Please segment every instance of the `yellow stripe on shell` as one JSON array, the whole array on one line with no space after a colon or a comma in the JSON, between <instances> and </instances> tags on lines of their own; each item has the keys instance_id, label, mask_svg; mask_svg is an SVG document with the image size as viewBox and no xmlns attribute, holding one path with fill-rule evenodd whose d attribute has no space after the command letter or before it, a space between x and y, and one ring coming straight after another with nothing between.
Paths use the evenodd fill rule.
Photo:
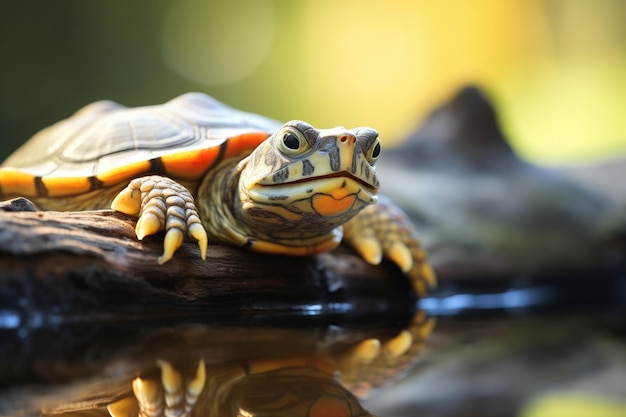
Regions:
<instances>
[{"instance_id":1,"label":"yellow stripe on shell","mask_svg":"<svg viewBox=\"0 0 626 417\"><path fill-rule=\"evenodd\" d=\"M41 180L47 191L47 197L55 197L80 194L85 193L92 190L92 184L89 177L49 177L43 176Z\"/></svg>"},{"instance_id":2,"label":"yellow stripe on shell","mask_svg":"<svg viewBox=\"0 0 626 417\"><path fill-rule=\"evenodd\" d=\"M1 195L5 196L20 195L28 197L33 197L38 195L35 183L35 177L31 174L26 173L18 170L7 168L0 168L0 191Z\"/></svg>"},{"instance_id":3,"label":"yellow stripe on shell","mask_svg":"<svg viewBox=\"0 0 626 417\"><path fill-rule=\"evenodd\" d=\"M135 163L126 165L106 171L97 175L97 179L102 182L103 186L111 186L134 178L150 171L151 165L150 161L140 161Z\"/></svg>"}]
</instances>

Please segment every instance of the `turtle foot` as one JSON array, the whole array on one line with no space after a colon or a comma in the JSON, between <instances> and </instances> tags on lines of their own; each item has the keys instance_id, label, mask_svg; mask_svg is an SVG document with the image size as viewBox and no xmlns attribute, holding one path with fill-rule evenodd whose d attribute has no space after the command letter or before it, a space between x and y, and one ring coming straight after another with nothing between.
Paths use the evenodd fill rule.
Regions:
<instances>
[{"instance_id":1,"label":"turtle foot","mask_svg":"<svg viewBox=\"0 0 626 417\"><path fill-rule=\"evenodd\" d=\"M366 339L339 356L337 363L340 377L343 383L351 392L360 397L367 397L374 389L384 386L401 374L412 368L434 327L436 321L429 317L422 311L417 311L412 318L408 326L391 339L380 340L375 338Z\"/></svg>"},{"instance_id":2,"label":"turtle foot","mask_svg":"<svg viewBox=\"0 0 626 417\"><path fill-rule=\"evenodd\" d=\"M414 288L421 297L427 295L429 289L436 285L435 274L427 261L425 252L421 247L415 228L406 215L390 199L380 196L378 203L366 207L344 226L344 239L359 252L366 261L372 264L379 264L383 256L391 260L410 278Z\"/></svg>"},{"instance_id":3,"label":"turtle foot","mask_svg":"<svg viewBox=\"0 0 626 417\"><path fill-rule=\"evenodd\" d=\"M112 417L164 417L171 416L186 417L190 416L194 406L205 385L206 379L206 369L204 361L200 361L194 377L185 384L179 371L167 361L161 359L156 363L161 369L161 380L135 378L132 383L134 398L127 397L108 405L107 409Z\"/></svg>"},{"instance_id":4,"label":"turtle foot","mask_svg":"<svg viewBox=\"0 0 626 417\"><path fill-rule=\"evenodd\" d=\"M184 240L185 234L187 234L198 242L201 258L205 260L208 243L208 237L204 228L201 223L192 195L185 187L169 178L154 175L138 178L130 182L128 186L118 194L111 204L112 209L131 215L139 216L136 227L137 238L141 240L146 236L165 230L164 247L163 255L158 259L159 264L164 264L171 259Z\"/></svg>"}]
</instances>

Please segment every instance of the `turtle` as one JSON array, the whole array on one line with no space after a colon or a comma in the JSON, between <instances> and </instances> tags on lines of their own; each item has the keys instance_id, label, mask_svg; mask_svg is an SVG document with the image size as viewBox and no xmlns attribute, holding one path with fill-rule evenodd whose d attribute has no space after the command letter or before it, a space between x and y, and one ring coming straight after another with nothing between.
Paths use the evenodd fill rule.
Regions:
<instances>
[{"instance_id":1,"label":"turtle","mask_svg":"<svg viewBox=\"0 0 626 417\"><path fill-rule=\"evenodd\" d=\"M202 259L206 257L208 239L263 253L290 255L309 255L332 250L344 241L354 248L368 263L377 264L386 256L413 279L416 289L423 293L435 283L435 278L413 225L394 203L378 194L379 182L375 167L381 148L378 132L368 127L317 129L303 121L295 120L285 123L230 107L203 93L186 93L163 104L128 108L113 101L103 100L87 105L68 118L38 132L0 165L0 198L21 196L31 199L39 209L67 211L110 208L137 217L136 234L138 239L164 231L163 254L156 260L162 264L170 260L187 235L197 241Z\"/></svg>"}]
</instances>

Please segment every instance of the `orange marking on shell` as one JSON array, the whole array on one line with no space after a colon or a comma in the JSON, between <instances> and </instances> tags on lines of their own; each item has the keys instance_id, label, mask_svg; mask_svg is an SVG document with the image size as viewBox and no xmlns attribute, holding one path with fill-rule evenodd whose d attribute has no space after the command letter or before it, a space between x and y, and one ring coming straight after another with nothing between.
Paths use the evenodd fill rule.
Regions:
<instances>
[{"instance_id":1,"label":"orange marking on shell","mask_svg":"<svg viewBox=\"0 0 626 417\"><path fill-rule=\"evenodd\" d=\"M232 137L228 140L226 153L223 157L231 157L239 154L245 151L251 151L254 149L270 136L268 133L262 132L253 132Z\"/></svg>"},{"instance_id":2,"label":"orange marking on shell","mask_svg":"<svg viewBox=\"0 0 626 417\"><path fill-rule=\"evenodd\" d=\"M27 196L37 196L38 194L35 185L35 177L31 174L25 173L21 171L4 168L0 170L0 191L1 195L6 196L18 195Z\"/></svg>"},{"instance_id":3,"label":"orange marking on shell","mask_svg":"<svg viewBox=\"0 0 626 417\"><path fill-rule=\"evenodd\" d=\"M55 197L79 194L87 192L91 190L91 184L88 177L44 177L41 179L48 192L48 197Z\"/></svg>"},{"instance_id":4,"label":"orange marking on shell","mask_svg":"<svg viewBox=\"0 0 626 417\"><path fill-rule=\"evenodd\" d=\"M102 182L104 186L111 186L130 179L134 178L139 175L148 172L150 169L150 161L141 161L139 162L127 165L107 171L98 175L97 179Z\"/></svg>"},{"instance_id":5,"label":"orange marking on shell","mask_svg":"<svg viewBox=\"0 0 626 417\"><path fill-rule=\"evenodd\" d=\"M318 194L312 198L312 205L315 211L321 215L326 216L332 216L340 214L351 208L355 201L356 197L355 195L349 195L339 199L334 198L332 195Z\"/></svg>"},{"instance_id":6,"label":"orange marking on shell","mask_svg":"<svg viewBox=\"0 0 626 417\"><path fill-rule=\"evenodd\" d=\"M216 146L208 148L173 153L161 156L161 160L168 174L180 179L194 181L200 178L216 163L220 150L220 146Z\"/></svg>"},{"instance_id":7,"label":"orange marking on shell","mask_svg":"<svg viewBox=\"0 0 626 417\"><path fill-rule=\"evenodd\" d=\"M178 152L162 156L161 160L168 174L183 180L194 181L203 177L205 173L217 163L220 150L220 145L207 148ZM251 151L266 139L269 135L267 133L255 132L240 135L229 138L226 145L227 147L223 158L235 156L245 151Z\"/></svg>"},{"instance_id":8,"label":"orange marking on shell","mask_svg":"<svg viewBox=\"0 0 626 417\"><path fill-rule=\"evenodd\" d=\"M308 417L351 417L352 415L349 405L347 404L339 398L328 396L322 396L311 406Z\"/></svg>"}]
</instances>

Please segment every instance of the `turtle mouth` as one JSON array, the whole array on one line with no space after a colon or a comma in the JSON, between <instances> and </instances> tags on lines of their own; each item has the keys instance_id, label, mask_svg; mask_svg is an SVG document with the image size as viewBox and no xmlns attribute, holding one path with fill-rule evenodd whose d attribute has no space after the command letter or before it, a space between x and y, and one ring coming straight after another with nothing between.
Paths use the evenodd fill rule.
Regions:
<instances>
[{"instance_id":1,"label":"turtle mouth","mask_svg":"<svg viewBox=\"0 0 626 417\"><path fill-rule=\"evenodd\" d=\"M302 178L297 180L285 182L274 184L256 184L257 187L275 187L296 186L300 184L304 184L339 178L349 179L359 184L372 194L376 194L378 189L379 188L358 177L347 171L343 171L330 174L314 177Z\"/></svg>"},{"instance_id":2,"label":"turtle mouth","mask_svg":"<svg viewBox=\"0 0 626 417\"><path fill-rule=\"evenodd\" d=\"M274 184L256 184L247 190L247 194L252 200L260 203L282 205L291 204L297 202L309 201L309 204L327 207L330 209L315 210L320 213L339 213L347 211L356 205L375 203L377 199L377 187L348 173L342 172ZM315 201L326 201L320 205Z\"/></svg>"}]
</instances>

